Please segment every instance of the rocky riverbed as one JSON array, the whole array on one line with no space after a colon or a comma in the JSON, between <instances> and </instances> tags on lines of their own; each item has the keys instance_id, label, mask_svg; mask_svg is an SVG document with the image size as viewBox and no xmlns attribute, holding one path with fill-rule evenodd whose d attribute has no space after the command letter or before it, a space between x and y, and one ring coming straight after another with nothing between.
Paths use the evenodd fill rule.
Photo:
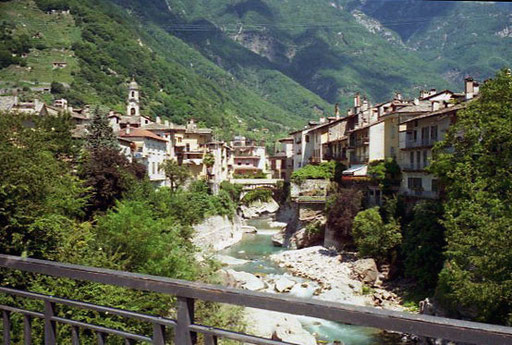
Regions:
<instances>
[{"instance_id":1,"label":"rocky riverbed","mask_svg":"<svg viewBox=\"0 0 512 345\"><path fill-rule=\"evenodd\" d=\"M218 259L227 265L221 272L226 285L249 290L271 293L288 294L296 297L321 299L327 301L349 303L364 306L374 306L397 310L402 310L397 296L381 287L380 282L382 277L372 260L355 260L353 254L342 255L319 246L296 250L273 247L271 236L279 231L283 224L271 223L271 219L256 219L248 222L258 228L258 233L244 235L243 241L220 253ZM401 343L396 337L390 342L379 330L342 325L333 322L248 308L246 311L248 324L252 333L261 336L302 344L316 344L315 338L326 341L342 340L346 345L376 345Z\"/></svg>"}]
</instances>

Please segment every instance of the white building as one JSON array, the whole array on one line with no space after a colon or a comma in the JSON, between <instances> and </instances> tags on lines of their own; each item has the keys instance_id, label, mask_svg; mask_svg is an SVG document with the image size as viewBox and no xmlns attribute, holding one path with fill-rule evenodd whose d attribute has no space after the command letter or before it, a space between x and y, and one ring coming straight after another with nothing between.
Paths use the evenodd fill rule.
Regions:
<instances>
[{"instance_id":1,"label":"white building","mask_svg":"<svg viewBox=\"0 0 512 345\"><path fill-rule=\"evenodd\" d=\"M119 138L132 141L133 156L134 160L146 166L149 180L159 187L167 185L165 173L162 168L164 162L169 159L167 149L168 140L158 136L150 131L140 128L132 128L129 126L119 132Z\"/></svg>"}]
</instances>

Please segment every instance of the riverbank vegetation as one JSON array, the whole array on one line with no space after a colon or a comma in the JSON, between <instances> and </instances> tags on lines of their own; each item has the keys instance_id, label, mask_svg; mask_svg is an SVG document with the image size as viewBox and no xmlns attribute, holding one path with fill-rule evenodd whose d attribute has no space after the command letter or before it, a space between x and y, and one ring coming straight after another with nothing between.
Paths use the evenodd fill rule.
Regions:
<instances>
[{"instance_id":1,"label":"riverbank vegetation","mask_svg":"<svg viewBox=\"0 0 512 345\"><path fill-rule=\"evenodd\" d=\"M329 197L327 205L327 226L336 230L336 236L342 247L358 251L360 256L374 258L380 264L391 264L394 278L411 280L409 295L435 297L436 304L450 315L484 322L512 325L512 215L512 100L512 77L510 71L504 70L482 87L481 96L470 103L468 107L457 114L457 121L448 131L445 141L436 145L433 159L429 168L440 180L443 187L440 200L406 200L402 197L394 197L393 187L398 173L392 161L383 161L372 164L369 168L373 187L376 183L386 192L380 207L371 207L361 194L367 185L362 184L341 185L337 192Z\"/></svg>"},{"instance_id":2,"label":"riverbank vegetation","mask_svg":"<svg viewBox=\"0 0 512 345\"><path fill-rule=\"evenodd\" d=\"M70 138L71 120L67 116L30 118L17 114L0 114L0 154L2 158L0 173L0 252L7 254L198 281L216 282L217 263L207 260L199 263L196 258L196 249L190 240L193 233L192 226L210 215L234 215L236 204L225 190L212 196L205 182L194 182L188 190L163 188L156 190L146 178L146 173L139 174L141 167L128 162L109 141L91 137L85 144ZM174 297L139 292L99 284L85 283L2 270L0 275L1 285L157 315L173 316ZM198 307L198 318L208 324L240 330L243 326L239 321L239 309L201 303ZM151 333L151 326L114 317L105 317L89 311L70 310L65 316L78 320L138 333ZM18 335L23 334L21 320L14 316L13 342L21 341ZM30 309L37 309L35 302L22 302L1 296L2 303L12 304L23 303ZM69 340L70 330L59 326L59 339L64 342ZM92 128L90 133L101 133ZM94 158L101 153L103 159ZM36 320L33 327L40 327Z\"/></svg>"}]
</instances>

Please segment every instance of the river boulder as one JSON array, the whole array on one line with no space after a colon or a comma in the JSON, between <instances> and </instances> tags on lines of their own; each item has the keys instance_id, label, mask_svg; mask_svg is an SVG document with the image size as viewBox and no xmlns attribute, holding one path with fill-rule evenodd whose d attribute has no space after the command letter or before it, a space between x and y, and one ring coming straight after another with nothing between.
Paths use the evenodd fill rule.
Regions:
<instances>
[{"instance_id":1,"label":"river boulder","mask_svg":"<svg viewBox=\"0 0 512 345\"><path fill-rule=\"evenodd\" d=\"M250 273L244 272L235 271L231 269L225 271L232 276L237 285L244 289L252 291L257 291L265 289L266 285L261 279Z\"/></svg>"},{"instance_id":2,"label":"river boulder","mask_svg":"<svg viewBox=\"0 0 512 345\"><path fill-rule=\"evenodd\" d=\"M281 277L275 281L275 289L276 291L281 293L290 291L294 286L297 283L285 277Z\"/></svg>"},{"instance_id":3,"label":"river boulder","mask_svg":"<svg viewBox=\"0 0 512 345\"><path fill-rule=\"evenodd\" d=\"M367 284L372 285L377 281L379 274L376 263L373 259L361 259L353 263L353 276L357 279Z\"/></svg>"},{"instance_id":4,"label":"river boulder","mask_svg":"<svg viewBox=\"0 0 512 345\"><path fill-rule=\"evenodd\" d=\"M307 345L317 345L315 337L306 331L295 317L291 317L285 316L277 323L274 330L272 334L272 340L277 340L296 344Z\"/></svg>"},{"instance_id":5,"label":"river boulder","mask_svg":"<svg viewBox=\"0 0 512 345\"><path fill-rule=\"evenodd\" d=\"M283 247L284 245L285 240L285 236L283 232L282 231L273 235L271 239L274 246L279 247Z\"/></svg>"}]
</instances>

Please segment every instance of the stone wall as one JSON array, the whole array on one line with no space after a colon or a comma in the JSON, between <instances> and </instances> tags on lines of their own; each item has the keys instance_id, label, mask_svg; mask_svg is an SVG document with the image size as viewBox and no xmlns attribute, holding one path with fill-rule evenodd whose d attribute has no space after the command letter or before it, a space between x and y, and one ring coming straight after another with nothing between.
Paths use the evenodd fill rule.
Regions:
<instances>
[{"instance_id":1,"label":"stone wall","mask_svg":"<svg viewBox=\"0 0 512 345\"><path fill-rule=\"evenodd\" d=\"M242 238L243 233L242 224L243 226L242 219L236 214L232 220L227 217L215 216L207 219L201 223L194 226L195 234L192 240L194 244L203 250L211 250L216 251L224 249L233 245L240 241Z\"/></svg>"}]
</instances>

